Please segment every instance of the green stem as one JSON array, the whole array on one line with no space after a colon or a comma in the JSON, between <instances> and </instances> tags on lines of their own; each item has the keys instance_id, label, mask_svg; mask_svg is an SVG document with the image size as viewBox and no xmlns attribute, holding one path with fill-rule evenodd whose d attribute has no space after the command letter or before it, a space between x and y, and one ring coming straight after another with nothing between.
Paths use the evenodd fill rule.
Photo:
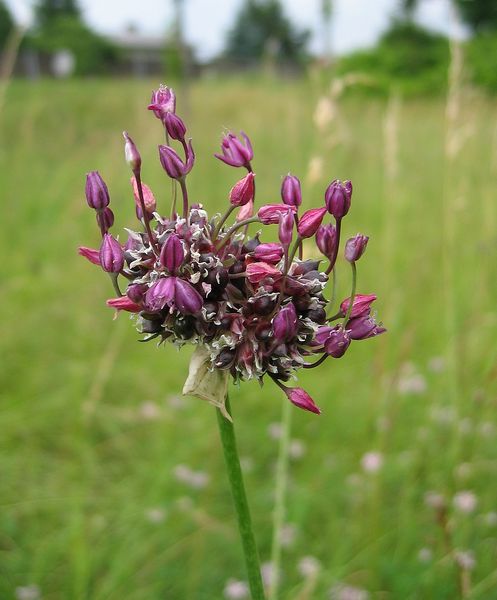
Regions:
<instances>
[{"instance_id":1,"label":"green stem","mask_svg":"<svg viewBox=\"0 0 497 600\"><path fill-rule=\"evenodd\" d=\"M282 427L278 455L276 471L275 494L275 502L273 514L273 532L271 552L271 560L274 576L272 584L268 595L269 600L276 600L278 596L280 567L282 548L281 540L285 517L285 502L288 478L289 460L289 447L291 426L292 406L286 397L283 399L281 423Z\"/></svg>"},{"instance_id":2,"label":"green stem","mask_svg":"<svg viewBox=\"0 0 497 600\"><path fill-rule=\"evenodd\" d=\"M346 314L343 320L343 326L344 328L349 319L351 314L355 297L356 292L357 272L355 261L351 263L352 273L352 286L349 304Z\"/></svg>"},{"instance_id":3,"label":"green stem","mask_svg":"<svg viewBox=\"0 0 497 600\"><path fill-rule=\"evenodd\" d=\"M217 413L218 423L224 454L226 466L236 512L250 588L252 600L264 600L265 596L260 567L259 558L252 526L248 503L245 491L237 448L233 423L223 416L218 408ZM227 396L225 405L226 411L231 414L229 399Z\"/></svg>"}]
</instances>

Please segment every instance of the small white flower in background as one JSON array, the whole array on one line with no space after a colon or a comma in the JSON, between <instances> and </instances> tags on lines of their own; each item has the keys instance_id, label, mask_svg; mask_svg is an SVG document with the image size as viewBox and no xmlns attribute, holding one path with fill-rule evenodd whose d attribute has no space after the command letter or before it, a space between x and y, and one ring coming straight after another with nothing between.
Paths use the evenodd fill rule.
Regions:
<instances>
[{"instance_id":1,"label":"small white flower in background","mask_svg":"<svg viewBox=\"0 0 497 600\"><path fill-rule=\"evenodd\" d=\"M391 426L391 421L389 417L383 416L376 418L376 427L379 432L384 432L390 430Z\"/></svg>"},{"instance_id":2,"label":"small white flower in background","mask_svg":"<svg viewBox=\"0 0 497 600\"><path fill-rule=\"evenodd\" d=\"M445 507L446 503L445 499L443 495L435 491L427 491L424 496L424 501L425 505L431 508L439 510Z\"/></svg>"},{"instance_id":3,"label":"small white flower in background","mask_svg":"<svg viewBox=\"0 0 497 600\"><path fill-rule=\"evenodd\" d=\"M329 596L330 600L369 600L370 596L366 590L352 586L343 584L338 584L331 589Z\"/></svg>"},{"instance_id":4,"label":"small white flower in background","mask_svg":"<svg viewBox=\"0 0 497 600\"><path fill-rule=\"evenodd\" d=\"M166 512L163 508L155 507L154 508L150 508L145 511L145 518L151 523L156 524L160 523L164 521L166 517Z\"/></svg>"},{"instance_id":5,"label":"small white flower in background","mask_svg":"<svg viewBox=\"0 0 497 600\"><path fill-rule=\"evenodd\" d=\"M457 411L453 407L445 406L434 406L430 411L430 416L433 421L439 424L443 425L447 425L452 423L456 420L457 416Z\"/></svg>"},{"instance_id":6,"label":"small white flower in background","mask_svg":"<svg viewBox=\"0 0 497 600\"><path fill-rule=\"evenodd\" d=\"M268 434L271 439L276 440L280 439L282 434L282 427L280 423L270 423L268 427Z\"/></svg>"},{"instance_id":7,"label":"small white flower in background","mask_svg":"<svg viewBox=\"0 0 497 600\"><path fill-rule=\"evenodd\" d=\"M397 390L400 395L415 394L421 394L425 392L427 388L427 384L423 375L417 372L415 365L412 363L405 363L401 369L397 385Z\"/></svg>"},{"instance_id":8,"label":"small white flower in background","mask_svg":"<svg viewBox=\"0 0 497 600\"><path fill-rule=\"evenodd\" d=\"M433 557L433 553L431 549L426 547L424 547L419 550L418 555L418 560L421 562L426 563L431 561Z\"/></svg>"},{"instance_id":9,"label":"small white flower in background","mask_svg":"<svg viewBox=\"0 0 497 600\"><path fill-rule=\"evenodd\" d=\"M254 461L251 457L245 456L244 456L240 458L240 464L243 472L252 472L254 468Z\"/></svg>"},{"instance_id":10,"label":"small white flower in background","mask_svg":"<svg viewBox=\"0 0 497 600\"><path fill-rule=\"evenodd\" d=\"M467 514L471 513L476 509L478 502L476 495L471 491L462 491L455 494L453 498L453 504L455 509L463 513Z\"/></svg>"},{"instance_id":11,"label":"small white flower in background","mask_svg":"<svg viewBox=\"0 0 497 600\"><path fill-rule=\"evenodd\" d=\"M170 395L166 400L168 407L174 410L183 410L189 405L189 400L186 396L182 398L176 395Z\"/></svg>"},{"instance_id":12,"label":"small white flower in background","mask_svg":"<svg viewBox=\"0 0 497 600\"><path fill-rule=\"evenodd\" d=\"M473 570L476 565L476 562L474 554L472 551L455 551L455 559L458 565L464 570L469 571Z\"/></svg>"},{"instance_id":13,"label":"small white flower in background","mask_svg":"<svg viewBox=\"0 0 497 600\"><path fill-rule=\"evenodd\" d=\"M239 580L231 579L226 582L224 590L224 597L228 600L244 600L249 598L249 588L246 582Z\"/></svg>"},{"instance_id":14,"label":"small white flower in background","mask_svg":"<svg viewBox=\"0 0 497 600\"><path fill-rule=\"evenodd\" d=\"M290 441L289 450L289 454L291 458L296 459L302 458L306 452L306 447L303 441L299 439L294 439Z\"/></svg>"},{"instance_id":15,"label":"small white flower in background","mask_svg":"<svg viewBox=\"0 0 497 600\"><path fill-rule=\"evenodd\" d=\"M282 528L280 532L280 542L283 547L287 548L293 545L295 541L297 530L295 525L290 523L286 523Z\"/></svg>"},{"instance_id":16,"label":"small white flower in background","mask_svg":"<svg viewBox=\"0 0 497 600\"><path fill-rule=\"evenodd\" d=\"M176 466L173 472L177 480L195 489L201 489L205 487L209 482L210 478L208 474L204 472L200 471L194 471L187 466L181 464Z\"/></svg>"},{"instance_id":17,"label":"small white flower in background","mask_svg":"<svg viewBox=\"0 0 497 600\"><path fill-rule=\"evenodd\" d=\"M175 503L178 509L183 512L188 512L194 509L194 503L193 499L189 496L182 496L177 499Z\"/></svg>"},{"instance_id":18,"label":"small white flower in background","mask_svg":"<svg viewBox=\"0 0 497 600\"><path fill-rule=\"evenodd\" d=\"M460 463L462 464L456 466L454 470L455 475L457 479L467 479L472 475L473 469L472 465L469 463Z\"/></svg>"},{"instance_id":19,"label":"small white flower in background","mask_svg":"<svg viewBox=\"0 0 497 600\"><path fill-rule=\"evenodd\" d=\"M142 418L146 420L154 420L158 419L161 415L161 410L159 406L155 403L151 401L146 401L141 404L139 408L139 413Z\"/></svg>"},{"instance_id":20,"label":"small white flower in background","mask_svg":"<svg viewBox=\"0 0 497 600\"><path fill-rule=\"evenodd\" d=\"M487 513L483 516L485 524L489 526L493 526L497 525L497 512L492 512Z\"/></svg>"},{"instance_id":21,"label":"small white flower in background","mask_svg":"<svg viewBox=\"0 0 497 600\"><path fill-rule=\"evenodd\" d=\"M275 570L273 562L268 561L261 565L261 573L264 585L267 588L271 588L277 580L278 575Z\"/></svg>"},{"instance_id":22,"label":"small white flower in background","mask_svg":"<svg viewBox=\"0 0 497 600\"><path fill-rule=\"evenodd\" d=\"M361 459L361 466L363 470L367 473L376 473L382 468L383 464L383 456L380 452L373 451L365 453Z\"/></svg>"},{"instance_id":23,"label":"small white flower in background","mask_svg":"<svg viewBox=\"0 0 497 600\"><path fill-rule=\"evenodd\" d=\"M312 556L305 556L299 560L297 567L299 572L302 577L307 578L313 577L317 575L321 568L321 564L319 560Z\"/></svg>"},{"instance_id":24,"label":"small white flower in background","mask_svg":"<svg viewBox=\"0 0 497 600\"><path fill-rule=\"evenodd\" d=\"M23 586L15 588L15 596L17 600L40 600L41 596L39 587L36 585L29 585L27 586Z\"/></svg>"},{"instance_id":25,"label":"small white flower in background","mask_svg":"<svg viewBox=\"0 0 497 600\"><path fill-rule=\"evenodd\" d=\"M467 435L472 433L474 429L473 421L469 418L464 418L459 421L458 425L458 429L460 433L465 434Z\"/></svg>"},{"instance_id":26,"label":"small white flower in background","mask_svg":"<svg viewBox=\"0 0 497 600\"><path fill-rule=\"evenodd\" d=\"M481 424L479 428L479 433L484 437L493 437L495 434L495 427L493 423L489 421L481 423Z\"/></svg>"},{"instance_id":27,"label":"small white flower in background","mask_svg":"<svg viewBox=\"0 0 497 600\"><path fill-rule=\"evenodd\" d=\"M445 361L444 357L439 356L435 356L430 359L428 363L428 369L434 373L438 373L442 372L445 368Z\"/></svg>"}]
</instances>

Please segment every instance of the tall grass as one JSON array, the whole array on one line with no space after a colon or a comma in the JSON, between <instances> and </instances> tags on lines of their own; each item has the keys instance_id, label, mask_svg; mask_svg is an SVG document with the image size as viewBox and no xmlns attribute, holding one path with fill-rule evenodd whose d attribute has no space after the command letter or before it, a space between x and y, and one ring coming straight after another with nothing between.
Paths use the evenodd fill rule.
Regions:
<instances>
[{"instance_id":1,"label":"tall grass","mask_svg":"<svg viewBox=\"0 0 497 600\"><path fill-rule=\"evenodd\" d=\"M199 161L190 182L192 198L219 209L238 174L212 159L223 127L247 130L255 145L259 201L277 201L282 174L303 175L306 207L320 203L325 183L336 177L354 181L353 208L345 223L345 236L361 231L372 235L367 255L359 273L359 293L378 293L378 313L390 331L383 337L353 345L347 358L302 376L302 383L325 410L321 419L294 411L280 597L291 599L339 597L352 585L373 598L455 598L460 591L435 515L423 498L430 489L442 494L448 503L447 517L455 550L474 553L471 598L495 598L497 463L495 400L496 273L495 144L497 113L492 102L482 97L461 98L457 122L472 122L472 134L461 147L447 177L445 105L440 100L383 101L348 98L340 104L341 121L347 133L340 144L327 145L317 135L311 118L321 91L306 82L236 81L200 81L191 86L191 128ZM120 131L127 127L143 154L145 180L154 190L164 211L171 189L158 164L155 145L162 142L160 128L144 107L155 82L91 81L11 83L0 118L2 213L2 387L0 454L0 598L16 598L16 588L37 585L43 599L219 599L229 578L242 579L243 570L212 408L205 403L176 397L186 376L189 352L140 343L125 315L114 321L104 301L112 292L101 272L76 257L77 244L95 245L99 237L83 197L84 173L97 167L108 183L118 219L115 231L132 222L134 210L127 170L123 165ZM263 562L270 557L272 496L277 442L273 435L281 407L278 389L248 384L230 391L238 419L238 438ZM309 156L322 156L321 176L313 182L305 178ZM467 513L455 494L464 490L476 495L477 507ZM299 562L307 554L317 559L322 568L309 574ZM453 298L455 310L446 329L448 298ZM348 295L346 279L338 281L339 298ZM448 347L456 360L444 360Z\"/></svg>"}]
</instances>

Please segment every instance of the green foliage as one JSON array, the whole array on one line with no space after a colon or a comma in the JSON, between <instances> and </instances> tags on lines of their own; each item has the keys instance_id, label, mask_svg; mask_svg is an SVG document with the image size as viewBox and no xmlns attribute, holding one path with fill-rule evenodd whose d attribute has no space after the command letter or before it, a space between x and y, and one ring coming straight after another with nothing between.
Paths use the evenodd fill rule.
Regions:
<instances>
[{"instance_id":1,"label":"green foliage","mask_svg":"<svg viewBox=\"0 0 497 600\"><path fill-rule=\"evenodd\" d=\"M42 28L52 23L56 19L60 17L72 17L80 19L81 15L76 0L40 0L35 6L35 17L37 26L42 27Z\"/></svg>"},{"instance_id":2,"label":"green foliage","mask_svg":"<svg viewBox=\"0 0 497 600\"><path fill-rule=\"evenodd\" d=\"M475 36L465 45L467 62L472 80L475 84L482 87L491 92L497 93L497 32L491 32L489 31Z\"/></svg>"},{"instance_id":3,"label":"green foliage","mask_svg":"<svg viewBox=\"0 0 497 600\"><path fill-rule=\"evenodd\" d=\"M11 15L8 9L2 0L0 0L0 52L1 52L6 42L13 27L14 23Z\"/></svg>"},{"instance_id":4,"label":"green foliage","mask_svg":"<svg viewBox=\"0 0 497 600\"><path fill-rule=\"evenodd\" d=\"M110 67L118 60L117 51L112 44L92 31L82 20L78 5L75 0L41 0L35 8L36 22L35 30L29 37L28 43L36 49L49 55L61 50L69 50L75 56L75 75L102 74L108 72Z\"/></svg>"},{"instance_id":5,"label":"green foliage","mask_svg":"<svg viewBox=\"0 0 497 600\"><path fill-rule=\"evenodd\" d=\"M371 76L377 90L388 91L392 86L400 89L409 94L417 94L439 92L445 88L449 58L449 48L447 39L443 36L428 31L409 21L394 21L388 31L383 35L375 48L356 52L342 58L338 66L339 73L346 73L351 71L364 73Z\"/></svg>"},{"instance_id":6,"label":"green foliage","mask_svg":"<svg viewBox=\"0 0 497 600\"><path fill-rule=\"evenodd\" d=\"M52 54L62 49L66 49L72 52L76 60L75 75L101 74L107 72L117 59L117 52L110 43L93 32L76 16L58 16L39 29L30 39L30 43L37 49L48 54Z\"/></svg>"},{"instance_id":7,"label":"green foliage","mask_svg":"<svg viewBox=\"0 0 497 600\"><path fill-rule=\"evenodd\" d=\"M268 45L274 44L275 58L280 62L300 64L306 60L306 47L309 37L309 32L297 30L286 16L279 0L247 0L238 15L234 27L229 33L225 53L226 57L231 61L252 64L261 62L268 52Z\"/></svg>"},{"instance_id":8,"label":"green foliage","mask_svg":"<svg viewBox=\"0 0 497 600\"><path fill-rule=\"evenodd\" d=\"M428 489L446 494L454 547L474 552L476 566L470 573L474 600L495 600L497 428L495 360L497 276L497 172L489 157L497 114L496 103L475 97L462 107L461 124L471 121L473 134L451 168L447 166L443 99L413 99L401 105L396 122L398 180L387 179L384 158L386 104L378 99L350 99L340 105L340 124L346 127L346 142L331 149L311 124L318 91L309 81L261 81L252 76L249 82L218 79L192 82L190 129L199 160L188 181L192 202L202 202L212 214L226 208L226 192L241 175L211 157L222 126L246 130L254 143L258 203L278 201L280 177L290 170L303 178L305 210L323 202L322 189L334 177L354 180L353 205L344 222L344 238L359 231L372 235L359 275L360 293L378 293L378 312L389 332L379 338L354 344L344 358L303 373L300 382L324 408L321 418L294 409L292 438L305 452L292 458L286 522L295 525L296 541L285 548L281 598L324 600L340 584L366 589L371 600L447 600L460 597L457 574L435 514L422 500ZM17 588L38 585L40 598L55 600L221 600L227 578L245 579L232 505L212 406L197 399L178 398L192 349L140 344L127 314L114 319L104 300L114 294L106 274L76 255L79 243L99 248L99 232L84 198L84 172L99 168L109 187L117 222L112 232L126 240L122 227L134 224L134 202L119 131L128 126L135 135L160 212L168 212L171 186L158 162L156 144L161 138L161 124L145 110L152 81L76 80L64 81L12 81L0 115L0 177L3 202L0 243L3 258L0 352L0 393L2 429L0 437L0 599L14 600ZM269 381L262 389L254 381L232 389L232 403L240 450L247 462L246 481L262 561L269 561L277 442L267 431L279 419L282 398ZM176 467L182 464L211 476L206 488L194 489L174 477ZM473 490L479 505L471 515L453 510L452 497L460 490ZM326 164L321 183L313 186L305 177L309 158L319 153ZM371 450L381 451L385 461L378 473L363 473L360 458ZM296 566L304 555L316 556L323 568L306 582ZM338 300L349 295L346 276L338 279ZM439 358L452 349L458 363ZM427 386L416 392L416 376Z\"/></svg>"},{"instance_id":9,"label":"green foliage","mask_svg":"<svg viewBox=\"0 0 497 600\"><path fill-rule=\"evenodd\" d=\"M463 20L476 31L480 31L492 29L497 29L497 2L494 0L453 0L457 6Z\"/></svg>"}]
</instances>

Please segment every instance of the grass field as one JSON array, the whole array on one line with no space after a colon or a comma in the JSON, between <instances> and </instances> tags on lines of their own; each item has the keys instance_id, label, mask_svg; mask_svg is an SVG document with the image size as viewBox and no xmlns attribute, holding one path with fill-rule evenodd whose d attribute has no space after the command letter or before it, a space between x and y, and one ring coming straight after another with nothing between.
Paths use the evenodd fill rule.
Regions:
<instances>
[{"instance_id":1,"label":"grass field","mask_svg":"<svg viewBox=\"0 0 497 600\"><path fill-rule=\"evenodd\" d=\"M222 208L238 173L213 158L223 127L246 130L254 144L259 202L277 201L281 177L290 170L303 178L306 207L321 204L323 189L332 178L353 179L353 207L345 223L346 234L368 233L371 237L367 254L359 264L359 293L378 293L378 314L389 330L386 336L355 344L344 358L302 375L300 381L324 410L320 418L294 409L281 599L397 600L410 599L497 598L497 397L496 393L497 275L497 109L494 101L462 94L454 99L456 109L447 122L444 99L401 101L347 98L340 105L340 117L319 134L312 117L321 89L313 83L253 80L194 83L190 93L187 120L198 158L190 180L191 197L213 210ZM191 351L137 343L137 335L124 313L116 321L104 301L114 293L103 273L77 256L77 245L98 245L98 231L84 198L84 173L97 168L108 183L117 219L115 231L133 223L134 210L120 132L127 128L140 148L144 162L143 178L155 190L161 211L168 211L170 185L158 162L156 146L163 141L160 125L145 108L154 82L86 81L28 83L13 81L0 116L0 185L2 200L2 288L0 484L0 599L89 600L221 600L228 580L245 578L213 408L199 400L179 398ZM273 486L282 395L273 385L246 384L230 392L262 562L269 561ZM307 177L309 159L322 156L324 167L320 181ZM339 283L341 296L348 296L348 274L343 263ZM442 494L448 511L431 507L440 500L429 491ZM320 570L312 570L306 555L319 560ZM342 137L333 141L338 122ZM177 109L185 114L181 93Z\"/></svg>"}]
</instances>

